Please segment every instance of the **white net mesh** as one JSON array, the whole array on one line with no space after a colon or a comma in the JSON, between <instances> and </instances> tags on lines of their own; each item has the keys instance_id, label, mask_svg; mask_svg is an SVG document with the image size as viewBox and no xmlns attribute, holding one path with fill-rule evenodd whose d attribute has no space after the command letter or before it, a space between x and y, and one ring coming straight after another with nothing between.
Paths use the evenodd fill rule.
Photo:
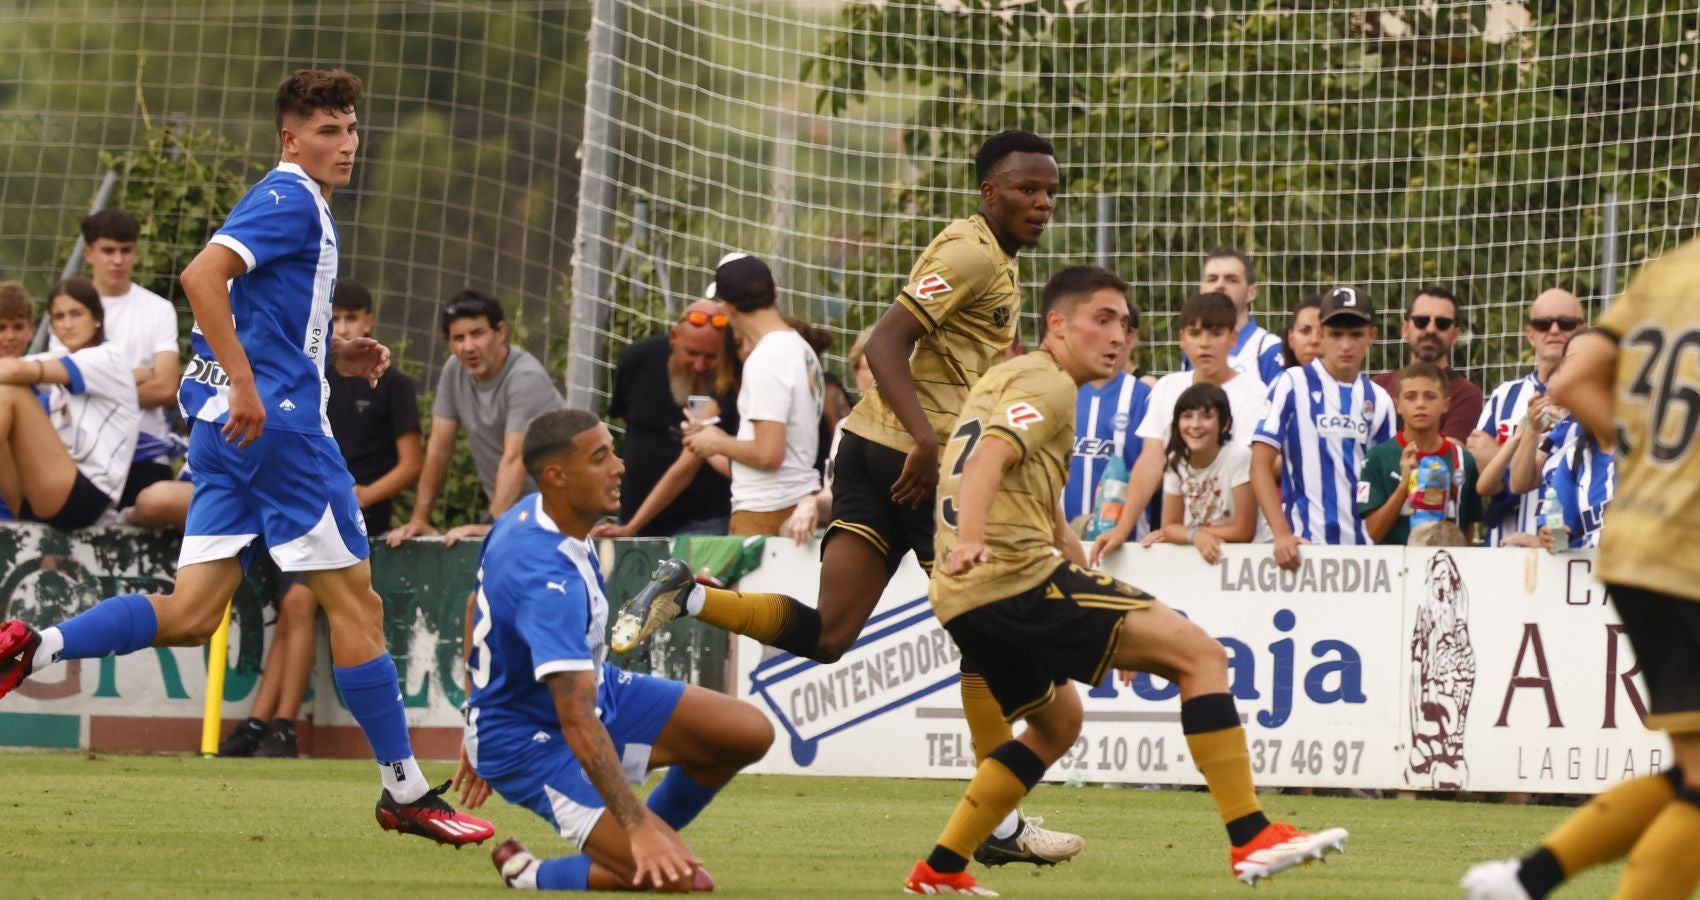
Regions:
<instances>
[{"instance_id":1,"label":"white net mesh","mask_svg":"<svg viewBox=\"0 0 1700 900\"><path fill-rule=\"evenodd\" d=\"M58 275L112 157L123 163L111 205L127 206L145 218L138 280L186 308L173 279L235 198L207 186L208 170L220 172L240 191L279 159L270 98L280 78L298 66L342 66L363 78L368 91L360 116L364 140L352 185L331 198L344 244L342 275L368 284L377 299L378 337L402 344L410 368L430 379L446 354L435 317L441 301L468 285L496 294L520 326L522 343L557 367L564 356L562 303L577 197L577 147L582 130L585 38L590 9L584 2L482 4L361 0L335 4L252 3L241 0L57 0L0 3L0 248L0 279L23 280L36 296Z\"/></svg>"},{"instance_id":2,"label":"white net mesh","mask_svg":"<svg viewBox=\"0 0 1700 900\"><path fill-rule=\"evenodd\" d=\"M1522 311L1542 288L1560 285L1596 302L1627 269L1681 241L1700 220L1694 131L1696 12L1691 2L1437 2L1392 4L1165 0L888 0L882 3L597 0L606 67L592 59L572 373L580 400L606 391L607 368L628 340L664 326L671 312L703 289L721 252L741 248L772 258L793 312L841 331L836 354L890 302L918 251L945 221L975 209L971 152L991 132L1020 126L1052 139L1064 169L1065 195L1040 248L1021 257L1030 306L1038 285L1062 264L1099 260L1132 281L1146 320L1144 365L1160 371L1175 367L1170 316L1196 287L1204 254L1227 243L1253 255L1263 289L1253 313L1279 334L1294 301L1338 281L1366 286L1385 314L1375 370L1398 362L1398 314L1420 285L1438 282L1463 297L1470 331L1453 362L1487 388L1528 366Z\"/></svg>"}]
</instances>

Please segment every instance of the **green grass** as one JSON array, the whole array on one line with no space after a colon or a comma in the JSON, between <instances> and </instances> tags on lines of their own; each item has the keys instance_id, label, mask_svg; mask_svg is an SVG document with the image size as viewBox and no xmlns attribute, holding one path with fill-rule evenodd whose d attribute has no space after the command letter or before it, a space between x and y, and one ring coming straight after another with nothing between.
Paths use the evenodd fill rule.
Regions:
<instances>
[{"instance_id":1,"label":"green grass","mask_svg":"<svg viewBox=\"0 0 1700 900\"><path fill-rule=\"evenodd\" d=\"M379 787L371 764L342 761L282 761L0 753L6 791L0 807L6 838L0 845L0 896L15 897L356 897L364 899L496 896L502 890L484 847L456 851L378 831L370 811ZM1041 786L1024 809L1087 837L1087 848L1077 862L1042 872L1012 867L977 874L1005 896L1045 898L1210 897L1363 898L1459 897L1455 884L1469 862L1519 853L1568 811L1560 808L1424 801L1265 796L1266 811L1304 826L1343 826L1353 832L1346 856L1283 876L1253 894L1229 877L1225 839L1207 795L1195 792ZM685 835L730 898L894 897L912 861L927 850L962 790L959 782L760 776L736 781ZM495 800L485 809L502 835L517 834L536 852L563 853L567 846L531 813ZM1604 896L1616 878L1616 868L1590 873L1558 896ZM446 778L449 767L432 763L427 773Z\"/></svg>"}]
</instances>

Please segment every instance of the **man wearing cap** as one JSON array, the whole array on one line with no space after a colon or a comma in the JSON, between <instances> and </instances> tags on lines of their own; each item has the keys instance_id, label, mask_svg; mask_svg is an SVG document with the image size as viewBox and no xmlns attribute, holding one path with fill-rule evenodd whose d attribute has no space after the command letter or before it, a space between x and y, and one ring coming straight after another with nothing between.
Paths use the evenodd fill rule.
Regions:
<instances>
[{"instance_id":1,"label":"man wearing cap","mask_svg":"<svg viewBox=\"0 0 1700 900\"><path fill-rule=\"evenodd\" d=\"M1401 335L1410 347L1411 357L1406 363L1427 362L1439 367L1448 377L1449 406L1441 421L1441 434L1461 442L1468 439L1482 413L1484 399L1480 388L1450 367L1450 352L1463 331L1458 298L1448 289L1434 284L1420 288L1413 298L1401 324ZM1390 393L1395 391L1401 367L1372 377L1375 383Z\"/></svg>"},{"instance_id":2,"label":"man wearing cap","mask_svg":"<svg viewBox=\"0 0 1700 900\"><path fill-rule=\"evenodd\" d=\"M821 485L814 464L819 447L819 427L824 399L824 382L818 358L805 339L787 324L777 305L777 289L767 264L752 256L738 254L723 261L716 271L715 296L729 307L729 323L748 350L737 400L739 423L735 437L715 425L691 423L682 443L701 459L723 454L732 464L730 533L742 535L776 535L799 502L810 498Z\"/></svg>"},{"instance_id":3,"label":"man wearing cap","mask_svg":"<svg viewBox=\"0 0 1700 900\"><path fill-rule=\"evenodd\" d=\"M715 383L722 366L729 316L722 304L706 298L691 303L668 332L633 342L621 355L616 368L608 416L626 421L620 524L598 527L595 537L667 537L682 534L726 534L729 524L731 484L728 477L683 449L681 424L687 420L692 396L713 398L722 425L735 432L738 418L730 396L722 396Z\"/></svg>"},{"instance_id":4,"label":"man wearing cap","mask_svg":"<svg viewBox=\"0 0 1700 900\"><path fill-rule=\"evenodd\" d=\"M1340 286L1326 294L1319 310L1322 330L1321 354L1308 365L1286 369L1271 385L1265 417L1253 437L1252 485L1260 509L1273 532L1276 562L1284 568L1297 568L1300 543L1366 545L1372 543L1356 510L1359 471L1369 448L1394 437L1397 420L1389 393L1362 373L1363 362L1378 333L1370 297L1356 287ZM1280 464L1281 482L1276 483L1276 464Z\"/></svg>"}]
</instances>

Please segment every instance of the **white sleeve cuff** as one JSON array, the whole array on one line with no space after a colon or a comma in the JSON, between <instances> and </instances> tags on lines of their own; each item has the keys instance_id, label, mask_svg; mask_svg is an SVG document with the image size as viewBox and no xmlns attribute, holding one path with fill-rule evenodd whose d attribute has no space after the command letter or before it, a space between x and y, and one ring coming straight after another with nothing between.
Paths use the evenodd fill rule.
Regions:
<instances>
[{"instance_id":1,"label":"white sleeve cuff","mask_svg":"<svg viewBox=\"0 0 1700 900\"><path fill-rule=\"evenodd\" d=\"M589 671L595 669L595 662L590 659L565 659L544 662L537 665L534 670L534 676L536 680L541 681L548 675L562 672Z\"/></svg>"},{"instance_id":2,"label":"white sleeve cuff","mask_svg":"<svg viewBox=\"0 0 1700 900\"><path fill-rule=\"evenodd\" d=\"M226 234L216 234L210 239L209 244L215 244L223 246L238 254L243 260L248 271L252 271L256 265L256 260L251 250L238 240Z\"/></svg>"}]
</instances>

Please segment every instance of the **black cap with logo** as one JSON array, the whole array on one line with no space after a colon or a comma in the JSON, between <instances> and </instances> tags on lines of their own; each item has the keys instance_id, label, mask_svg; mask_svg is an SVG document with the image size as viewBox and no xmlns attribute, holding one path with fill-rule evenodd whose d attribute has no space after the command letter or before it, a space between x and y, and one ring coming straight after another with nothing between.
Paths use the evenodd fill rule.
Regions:
<instances>
[{"instance_id":1,"label":"black cap with logo","mask_svg":"<svg viewBox=\"0 0 1700 900\"><path fill-rule=\"evenodd\" d=\"M1358 288L1350 286L1336 286L1324 297L1319 310L1319 323L1327 324L1333 321L1343 325L1350 320L1360 324L1375 324L1375 315L1374 308L1367 294Z\"/></svg>"}]
</instances>

